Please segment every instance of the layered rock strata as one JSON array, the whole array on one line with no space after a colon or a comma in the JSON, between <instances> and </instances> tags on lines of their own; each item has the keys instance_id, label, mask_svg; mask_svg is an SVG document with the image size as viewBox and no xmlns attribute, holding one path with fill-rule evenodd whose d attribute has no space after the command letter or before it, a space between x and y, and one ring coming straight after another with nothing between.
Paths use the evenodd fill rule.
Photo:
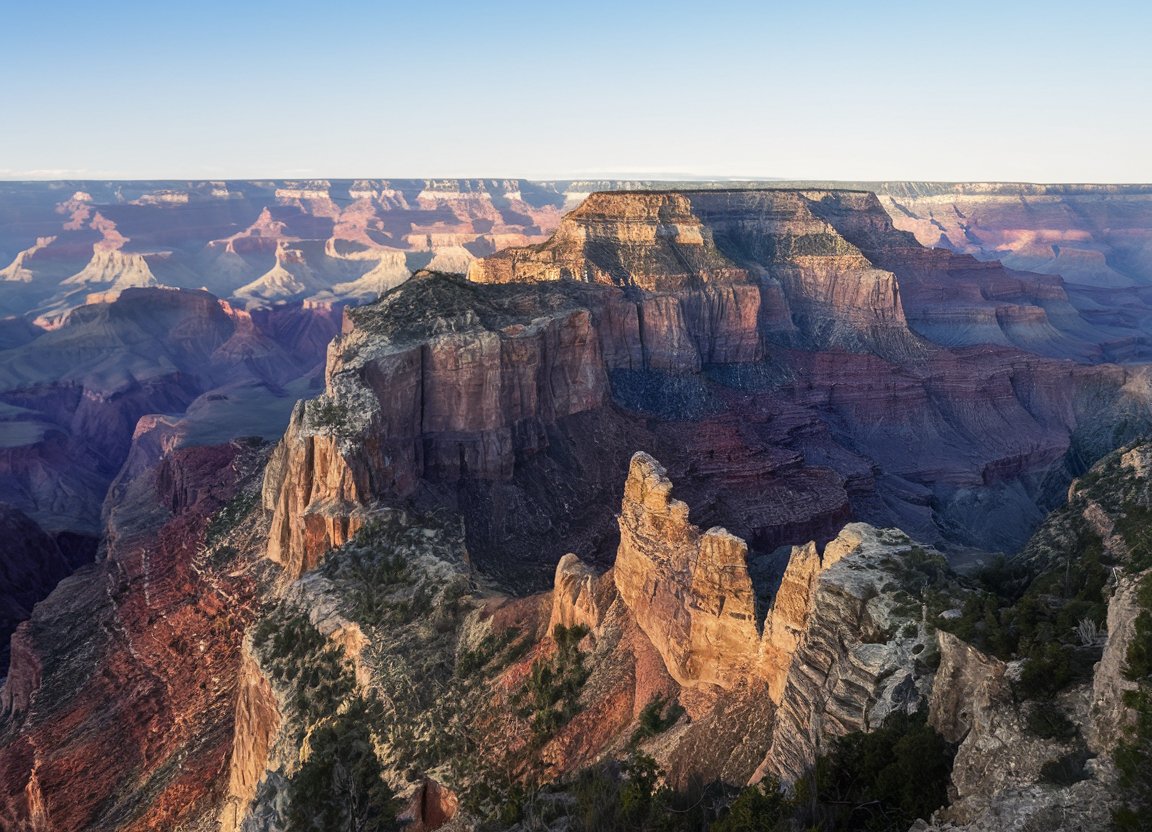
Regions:
<instances>
[{"instance_id":1,"label":"layered rock strata","mask_svg":"<svg viewBox=\"0 0 1152 832\"><path fill-rule=\"evenodd\" d=\"M64 580L18 629L14 639L12 671L0 695L0 817L7 828L37 830L140 830L200 825L213 821L226 788L235 727L241 637L256 612L251 566L235 547L203 546L207 522L244 487L252 488L252 471L262 463L249 447L221 446L179 450L135 480L118 513L118 534L103 560Z\"/></svg>"},{"instance_id":2,"label":"layered rock strata","mask_svg":"<svg viewBox=\"0 0 1152 832\"><path fill-rule=\"evenodd\" d=\"M635 192L594 194L564 219L556 233L546 243L526 249L510 249L471 264L469 278L484 283L533 282L570 279L637 288L656 294L661 306L683 309L686 317L692 317L692 302L679 295L686 290L700 291L714 303L720 299L780 338L797 329L806 342L826 346L864 347L903 353L917 350L916 339L908 332L895 275L874 267L855 246L809 209L811 195L785 190L729 191Z\"/></svg>"},{"instance_id":3,"label":"layered rock strata","mask_svg":"<svg viewBox=\"0 0 1152 832\"><path fill-rule=\"evenodd\" d=\"M907 328L896 282L887 300L865 300L863 254L831 221L868 240L896 236L901 247L916 253L915 241L895 231L867 195L752 191L599 195L570 216L552 242L478 261L472 272L483 284L428 273L350 315L343 335L330 351L325 398L298 410L266 483L266 505L276 513L270 555L288 564L311 564L354 531L358 510L378 500L448 504L465 515L472 546L482 560L497 549L511 562L548 550L546 571L567 550L608 560L603 512L633 450L643 448L692 473L681 481L707 519L765 548L828 537L851 515L904 528L924 539L1007 549L1019 547L1072 473L1066 456L1074 441L1094 456L1111 446L1113 424L1148 424L1147 396L1134 371L1043 359L1004 345L935 349ZM830 291L828 326L795 327L801 305L783 314L792 329L783 332L766 313L764 287L785 282L788 271L809 288L783 291L785 307ZM582 527L587 537L564 544L547 530ZM747 287L756 293L750 305L723 293ZM583 265L567 280L552 268L556 262ZM972 523L990 505L1005 522ZM622 262L619 280L600 258L608 252ZM714 269L721 255L740 268ZM674 254L685 246L703 248L693 256ZM944 266L923 279L944 280ZM937 257L923 251L900 262Z\"/></svg>"}]
</instances>

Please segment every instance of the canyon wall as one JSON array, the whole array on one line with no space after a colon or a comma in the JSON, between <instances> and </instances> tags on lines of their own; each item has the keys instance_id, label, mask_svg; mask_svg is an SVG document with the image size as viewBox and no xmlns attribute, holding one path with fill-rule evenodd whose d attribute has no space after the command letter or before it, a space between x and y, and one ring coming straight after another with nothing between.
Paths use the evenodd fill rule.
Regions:
<instances>
[{"instance_id":1,"label":"canyon wall","mask_svg":"<svg viewBox=\"0 0 1152 832\"><path fill-rule=\"evenodd\" d=\"M495 549L509 562L547 553L543 580L565 550L607 561L607 529L595 518L638 447L693 471L683 485L706 518L762 548L826 537L851 516L906 529L927 540L1010 549L1021 545L1081 459L1107 451L1116 424L1146 425L1148 413L1139 370L1058 359L1071 351L1098 356L1103 347L1080 339L1082 321L1068 326L1060 287L1042 276L1020 276L942 251L928 251L896 229L870 193L778 190L709 190L684 193L620 192L590 196L543 245L509 249L471 265L471 282L429 272L348 315L349 324L330 352L326 396L298 413L268 480L266 503L277 508L271 555L285 562L311 564L354 531L354 512L376 501L449 505L465 514L470 546L490 567ZM983 343L945 348L916 333L904 297L978 292L999 329ZM1045 335L1027 336L996 311L1001 291L1042 317ZM546 529L585 526L586 538L561 543ZM971 523L990 503L1004 523Z\"/></svg>"},{"instance_id":2,"label":"canyon wall","mask_svg":"<svg viewBox=\"0 0 1152 832\"><path fill-rule=\"evenodd\" d=\"M241 637L257 611L254 580L246 571L255 562L239 554L239 538L229 547L203 543L208 519L255 483L252 474L263 462L252 448L234 445L180 449L136 478L122 499L115 538L105 559L63 580L16 631L11 672L0 696L0 814L7 829L50 830L175 828L213 818L226 789L233 740Z\"/></svg>"}]
</instances>

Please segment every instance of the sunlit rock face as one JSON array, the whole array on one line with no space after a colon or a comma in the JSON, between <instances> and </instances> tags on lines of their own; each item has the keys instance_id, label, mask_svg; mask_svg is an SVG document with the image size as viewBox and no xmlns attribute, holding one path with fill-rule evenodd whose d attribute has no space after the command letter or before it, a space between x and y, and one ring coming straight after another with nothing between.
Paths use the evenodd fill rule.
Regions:
<instances>
[{"instance_id":1,"label":"sunlit rock face","mask_svg":"<svg viewBox=\"0 0 1152 832\"><path fill-rule=\"evenodd\" d=\"M718 413L693 427L683 421L667 432L616 405L620 385L662 383L647 364L655 344L639 332L637 306L614 287L557 284L500 287L479 286L448 276L423 274L377 303L350 313L350 325L330 350L325 397L298 410L267 471L264 502L274 515L269 555L304 569L354 531L356 512L376 501L451 499L458 510L475 515L475 552L482 561L495 546L505 558L518 545L539 564L540 548L530 553L515 524L550 548L577 542L601 548L611 533L602 510L613 504L635 447L675 446L674 458L686 461L693 447L710 456L699 483L710 495L727 488L790 492L799 500L734 500L730 515L742 533L753 532L770 545L831 532L848 515L843 480L829 468L804 466L796 452L776 448L740 426L737 416ZM692 375L702 363L693 340L687 341L687 364L676 372ZM556 533L560 527L583 531L590 536L576 542ZM477 490L476 499L458 501L467 488ZM545 557L549 572L563 551ZM757 478L774 472L768 483Z\"/></svg>"},{"instance_id":2,"label":"sunlit rock face","mask_svg":"<svg viewBox=\"0 0 1152 832\"><path fill-rule=\"evenodd\" d=\"M919 708L931 686L932 674L915 660L932 638L905 611L900 562L914 545L904 534L854 522L822 547L813 542L790 548L784 573L765 609L758 611L746 542L720 528L703 531L689 521L690 506L673 496L674 487L663 466L648 454L638 452L632 459L619 511L620 541L613 567L601 576L570 554L557 567L549 625L570 622L585 626L595 647L597 673L612 674L612 668L637 667L652 649L692 716L693 726L660 749L679 776L729 776L757 780L769 774L788 782L797 779L836 736L877 727L891 713ZM736 712L756 723L732 726ZM633 626L640 632L625 638Z\"/></svg>"},{"instance_id":3,"label":"sunlit rock face","mask_svg":"<svg viewBox=\"0 0 1152 832\"><path fill-rule=\"evenodd\" d=\"M809 196L799 192L776 190L719 191L595 193L564 219L554 236L541 246L507 250L473 264L468 275L478 282L526 282L572 279L637 288L666 295L662 306L676 309L687 319L718 324L710 328L710 342L720 342L720 352L706 355L705 360L728 362L755 358L731 333L762 326L781 335L797 329L812 342L825 345L868 346L900 351L915 350L915 341L907 331L895 276L871 264L860 251L809 209ZM687 304L675 297L686 290L698 291L701 299Z\"/></svg>"},{"instance_id":4,"label":"sunlit rock face","mask_svg":"<svg viewBox=\"0 0 1152 832\"><path fill-rule=\"evenodd\" d=\"M747 566L747 543L718 526L703 532L688 521L689 506L671 496L672 484L661 465L645 453L634 455L625 487L620 516L620 543L613 571L617 591L662 656L671 675L682 685L701 683L732 687L750 672L755 661L759 639L755 617L755 597Z\"/></svg>"}]
</instances>

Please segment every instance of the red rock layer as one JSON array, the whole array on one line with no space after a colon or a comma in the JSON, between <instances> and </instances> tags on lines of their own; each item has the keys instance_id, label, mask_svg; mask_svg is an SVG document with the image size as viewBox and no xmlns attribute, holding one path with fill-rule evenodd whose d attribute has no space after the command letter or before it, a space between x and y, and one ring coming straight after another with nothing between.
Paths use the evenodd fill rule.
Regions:
<instances>
[{"instance_id":1,"label":"red rock layer","mask_svg":"<svg viewBox=\"0 0 1152 832\"><path fill-rule=\"evenodd\" d=\"M177 450L156 477L138 483L131 533L125 526L105 560L64 581L16 633L12 675L4 690L4 720L0 735L0 813L10 828L39 830L122 829L172 829L212 811L224 785L231 746L240 638L253 613L251 580L218 564L208 565L200 547L206 519L232 497L244 455L234 446Z\"/></svg>"}]
</instances>

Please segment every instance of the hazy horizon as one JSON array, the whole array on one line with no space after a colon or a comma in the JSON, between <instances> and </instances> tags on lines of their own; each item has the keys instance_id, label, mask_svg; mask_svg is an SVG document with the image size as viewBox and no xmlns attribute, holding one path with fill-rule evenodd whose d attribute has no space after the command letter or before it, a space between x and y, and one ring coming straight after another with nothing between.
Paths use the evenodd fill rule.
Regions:
<instances>
[{"instance_id":1,"label":"hazy horizon","mask_svg":"<svg viewBox=\"0 0 1152 832\"><path fill-rule=\"evenodd\" d=\"M0 76L0 101L15 125L0 136L0 178L7 180L142 180L428 178L514 178L540 180L597 178L1080 183L1152 182L1152 118L1139 103L1152 85L1152 63L1143 58L1143 35L1152 19L1148 6L1104 0L1088 16L1071 3L969 4L961 14L902 1L875 6L834 1L818 7L719 1L701 11L695 4L640 2L622 8L597 0L570 9L508 2L483 6L344 2L318 9L310 3L258 1L241 7L215 0L179 8L122 0L99 6L63 0L49 20L29 5L5 10L10 50Z\"/></svg>"}]
</instances>

